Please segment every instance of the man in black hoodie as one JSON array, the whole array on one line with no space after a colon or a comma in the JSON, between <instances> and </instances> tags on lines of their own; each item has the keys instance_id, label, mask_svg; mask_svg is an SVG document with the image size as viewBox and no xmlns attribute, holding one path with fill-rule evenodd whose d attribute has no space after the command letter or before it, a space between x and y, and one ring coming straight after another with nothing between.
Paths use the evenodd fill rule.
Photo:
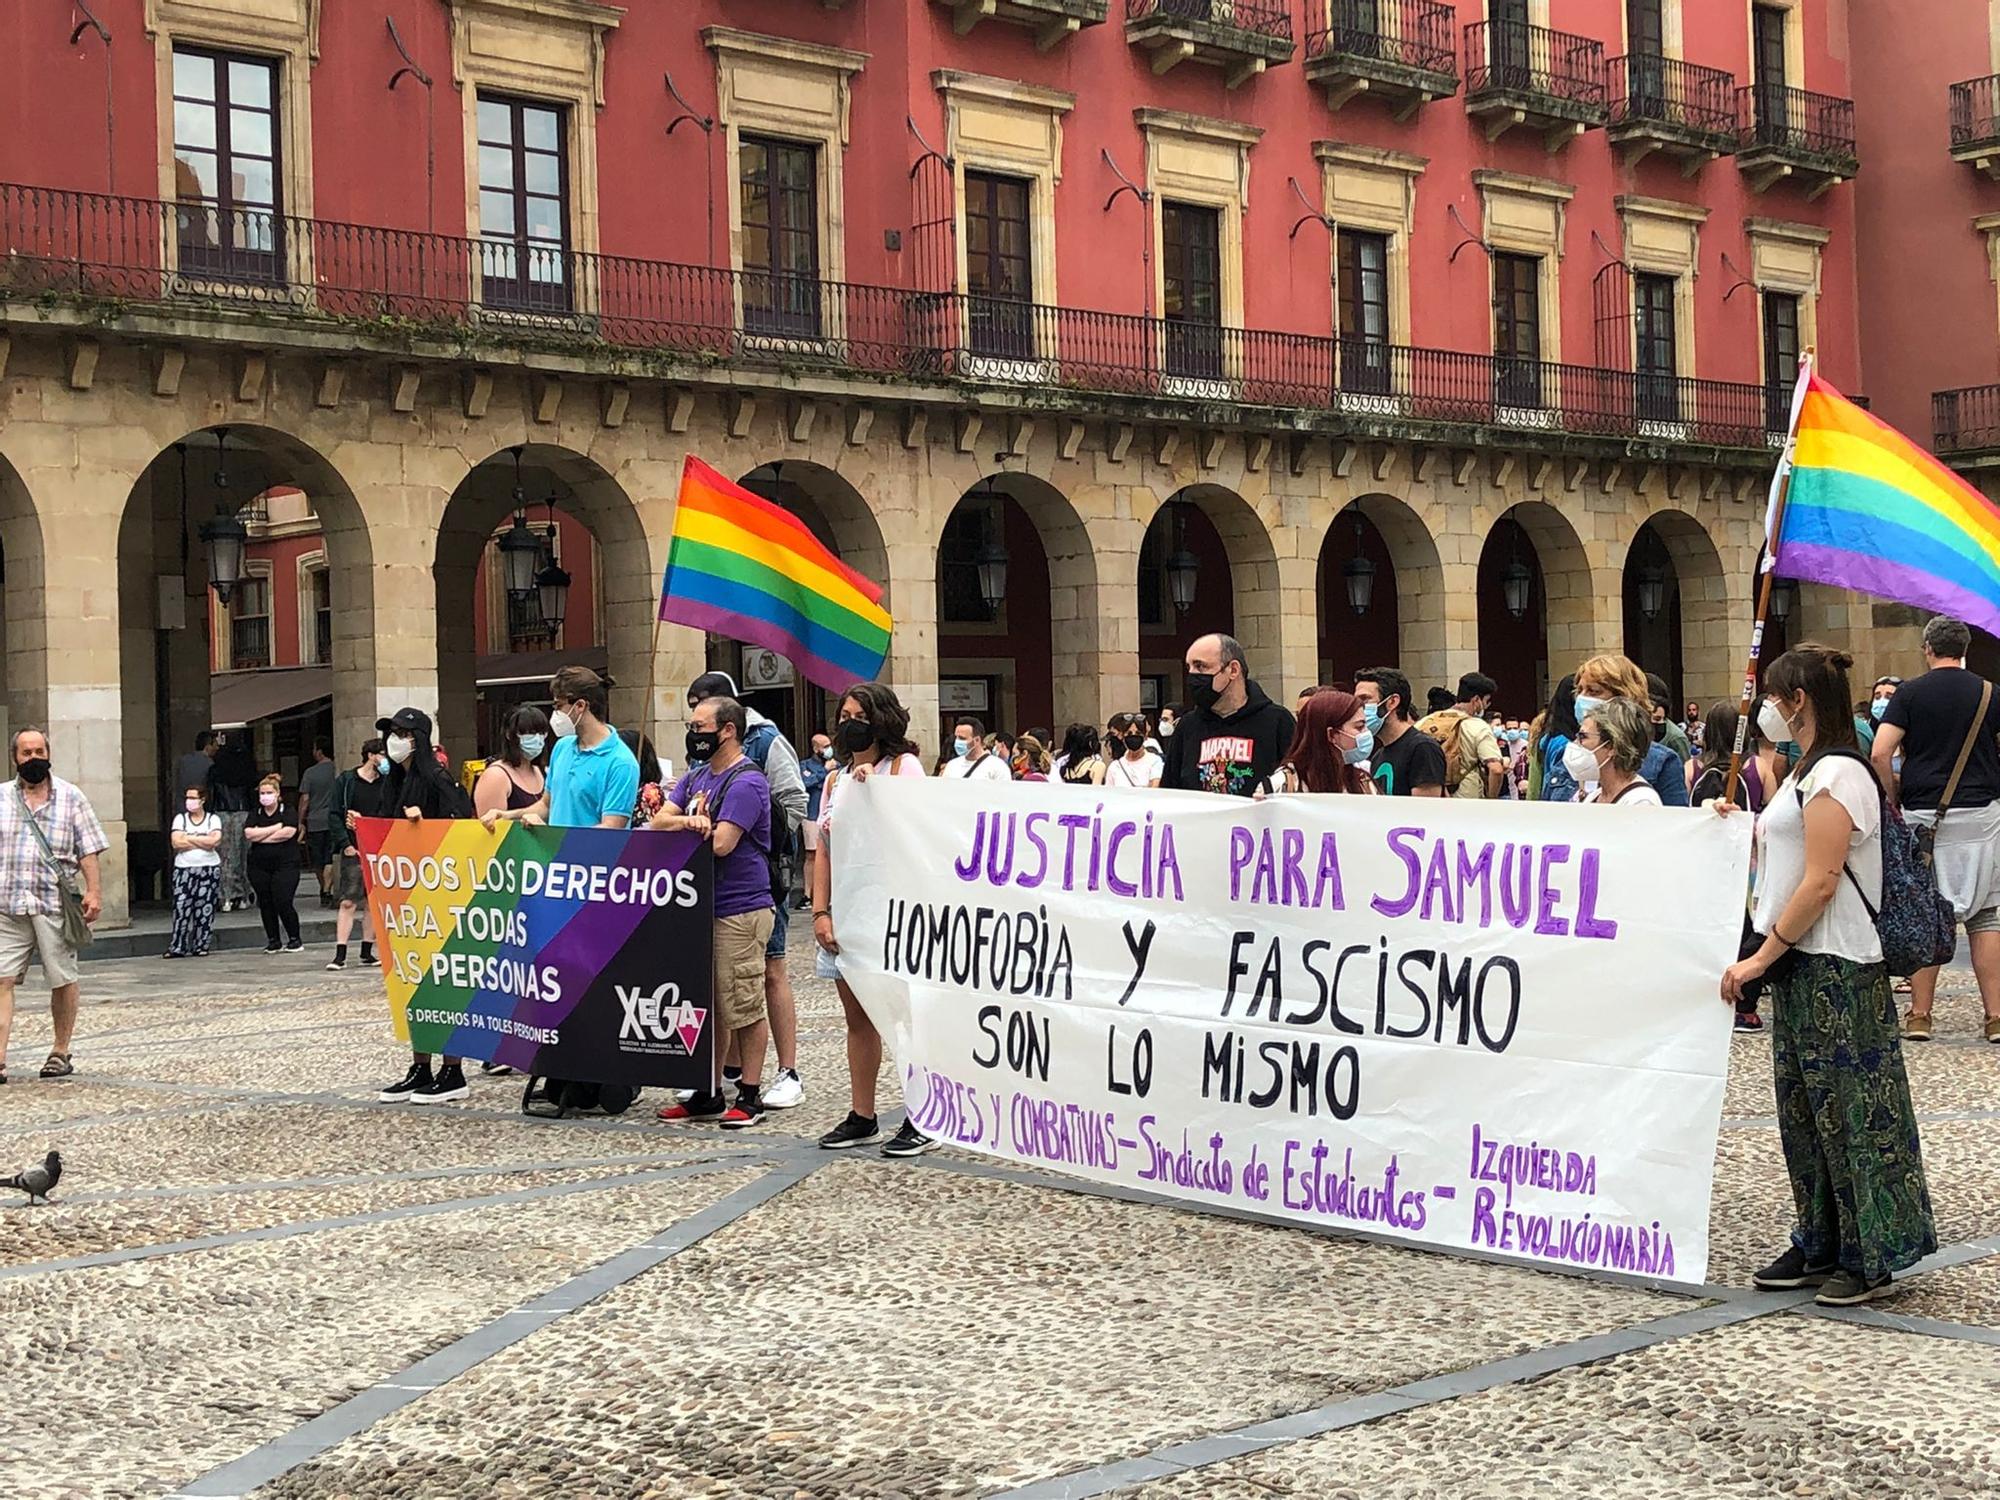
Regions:
<instances>
[{"instance_id":1,"label":"man in black hoodie","mask_svg":"<svg viewBox=\"0 0 2000 1500\"><path fill-rule=\"evenodd\" d=\"M1165 750L1164 787L1250 796L1271 777L1290 746L1295 727L1292 714L1270 700L1249 676L1242 644L1230 636L1210 634L1191 644L1185 657L1192 710L1182 717Z\"/></svg>"}]
</instances>

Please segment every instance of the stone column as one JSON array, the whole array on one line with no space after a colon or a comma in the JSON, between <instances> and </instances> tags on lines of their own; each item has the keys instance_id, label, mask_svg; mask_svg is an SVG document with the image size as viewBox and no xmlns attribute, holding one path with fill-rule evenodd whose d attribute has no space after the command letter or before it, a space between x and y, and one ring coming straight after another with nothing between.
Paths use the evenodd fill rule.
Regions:
<instances>
[{"instance_id":1,"label":"stone column","mask_svg":"<svg viewBox=\"0 0 2000 1500\"><path fill-rule=\"evenodd\" d=\"M1083 517L1095 572L1094 601L1064 601L1068 614L1058 613L1054 639L1056 734L1060 737L1070 722L1102 727L1111 713L1133 710L1139 703L1137 560L1146 527L1133 516L1133 497L1129 485L1086 484L1072 492L1071 499ZM1088 639L1080 638L1088 627L1093 633Z\"/></svg>"},{"instance_id":2,"label":"stone column","mask_svg":"<svg viewBox=\"0 0 2000 1500\"><path fill-rule=\"evenodd\" d=\"M948 480L934 480L927 470L919 478L914 461L908 468L882 470L869 497L887 549L888 580L884 598L894 618L886 676L909 714L914 736L930 752L940 713L936 553L931 541L941 531L941 518L956 502L960 491Z\"/></svg>"}]
</instances>

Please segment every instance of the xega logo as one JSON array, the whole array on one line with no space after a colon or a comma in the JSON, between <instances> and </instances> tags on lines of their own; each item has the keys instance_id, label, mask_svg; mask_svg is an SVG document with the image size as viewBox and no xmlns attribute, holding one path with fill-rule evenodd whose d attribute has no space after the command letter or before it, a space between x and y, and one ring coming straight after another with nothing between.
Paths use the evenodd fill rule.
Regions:
<instances>
[{"instance_id":1,"label":"xega logo","mask_svg":"<svg viewBox=\"0 0 2000 1500\"><path fill-rule=\"evenodd\" d=\"M685 1051L692 1055L706 1021L708 1010L680 1000L679 985L666 981L649 993L635 986L614 985L615 993L624 1011L618 1040L667 1042L678 1039Z\"/></svg>"}]
</instances>

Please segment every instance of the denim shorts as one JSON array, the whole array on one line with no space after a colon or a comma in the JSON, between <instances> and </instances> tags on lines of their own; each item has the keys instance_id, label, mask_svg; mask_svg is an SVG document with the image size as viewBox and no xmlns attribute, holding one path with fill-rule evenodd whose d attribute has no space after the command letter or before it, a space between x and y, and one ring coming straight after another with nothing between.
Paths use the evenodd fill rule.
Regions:
<instances>
[{"instance_id":1,"label":"denim shorts","mask_svg":"<svg viewBox=\"0 0 2000 1500\"><path fill-rule=\"evenodd\" d=\"M788 905L781 904L776 908L770 936L764 948L765 959L781 958L786 954L790 913Z\"/></svg>"},{"instance_id":2,"label":"denim shorts","mask_svg":"<svg viewBox=\"0 0 2000 1500\"><path fill-rule=\"evenodd\" d=\"M829 952L815 942L814 948L815 952L814 971L816 977L825 980L838 980L841 976L837 956Z\"/></svg>"}]
</instances>

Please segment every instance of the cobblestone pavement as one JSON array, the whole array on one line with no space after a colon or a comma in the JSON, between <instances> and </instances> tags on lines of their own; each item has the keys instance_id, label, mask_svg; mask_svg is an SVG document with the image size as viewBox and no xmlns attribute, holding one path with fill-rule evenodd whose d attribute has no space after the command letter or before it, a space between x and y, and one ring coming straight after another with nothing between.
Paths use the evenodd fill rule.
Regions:
<instances>
[{"instance_id":1,"label":"cobblestone pavement","mask_svg":"<svg viewBox=\"0 0 2000 1500\"><path fill-rule=\"evenodd\" d=\"M1697 1294L1432 1254L1113 1196L944 1151L909 1163L810 1147L846 1108L838 999L796 960L807 1102L743 1136L657 1125L647 1108L617 1120L541 1122L518 1115L518 1080L477 1078L467 1104L421 1110L372 1102L405 1063L389 1033L377 974L325 974L313 949L302 955L222 954L204 964L91 963L73 1080L37 1081L48 1017L25 991L0 1108L0 1167L8 1172L58 1146L69 1170L51 1207L0 1206L0 1496L8 1500L254 1495L259 1500L607 1497L887 1500L896 1496L1396 1497L2000 1495L2000 1048L1980 1043L1969 975L1948 975L1936 1043L1909 1051L1943 1249L1892 1303L1839 1316L1746 1289L1748 1270L1782 1246L1789 1220L1764 1037L1737 1038L1716 1170L1711 1286Z\"/></svg>"}]
</instances>

